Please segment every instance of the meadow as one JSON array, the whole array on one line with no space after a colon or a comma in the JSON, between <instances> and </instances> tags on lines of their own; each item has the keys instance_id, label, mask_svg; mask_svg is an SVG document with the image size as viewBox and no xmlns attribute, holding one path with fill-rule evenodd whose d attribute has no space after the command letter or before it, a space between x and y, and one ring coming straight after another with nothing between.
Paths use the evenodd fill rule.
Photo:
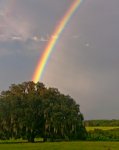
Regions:
<instances>
[{"instance_id":1,"label":"meadow","mask_svg":"<svg viewBox=\"0 0 119 150\"><path fill-rule=\"evenodd\" d=\"M48 142L46 143L33 143L35 144L28 143L12 144L0 144L0 150L119 150L119 142L54 142L52 143Z\"/></svg>"},{"instance_id":2,"label":"meadow","mask_svg":"<svg viewBox=\"0 0 119 150\"><path fill-rule=\"evenodd\" d=\"M87 131L92 131L96 129L105 130L106 130L119 129L119 126L115 127L117 126L108 126L110 127L106 126L99 126L91 127L93 126L89 126L87 127L86 128Z\"/></svg>"},{"instance_id":3,"label":"meadow","mask_svg":"<svg viewBox=\"0 0 119 150\"><path fill-rule=\"evenodd\" d=\"M119 142L113 142L95 141L88 141L66 142L38 142L43 140L41 139L35 139L36 143L27 143L27 139L26 141L21 139L16 140L13 139L9 140L4 140L4 144L2 140L0 142L0 150L48 150L46 149L51 150L119 150ZM95 129L108 130L112 129L119 128L119 127L86 127L86 130L89 131L93 131Z\"/></svg>"}]
</instances>

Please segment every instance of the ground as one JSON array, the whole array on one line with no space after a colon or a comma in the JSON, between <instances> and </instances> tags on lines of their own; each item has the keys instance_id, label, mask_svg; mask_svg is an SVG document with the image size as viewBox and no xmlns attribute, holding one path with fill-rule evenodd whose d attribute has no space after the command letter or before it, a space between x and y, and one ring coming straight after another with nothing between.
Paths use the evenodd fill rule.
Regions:
<instances>
[{"instance_id":1,"label":"ground","mask_svg":"<svg viewBox=\"0 0 119 150\"><path fill-rule=\"evenodd\" d=\"M37 143L31 144L31 143L9 144L0 144L0 150L119 150L119 142L57 142L51 143L47 142L49 143Z\"/></svg>"}]
</instances>

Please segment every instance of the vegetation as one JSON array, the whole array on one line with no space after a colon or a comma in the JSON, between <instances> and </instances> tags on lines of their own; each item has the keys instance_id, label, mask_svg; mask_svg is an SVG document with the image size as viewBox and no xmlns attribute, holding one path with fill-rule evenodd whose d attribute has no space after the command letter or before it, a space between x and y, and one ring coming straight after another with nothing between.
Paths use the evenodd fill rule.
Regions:
<instances>
[{"instance_id":1,"label":"vegetation","mask_svg":"<svg viewBox=\"0 0 119 150\"><path fill-rule=\"evenodd\" d=\"M90 141L88 140L93 141L119 141L119 127L118 125L119 121L117 120L87 120L89 121L85 121L85 123L86 129L88 133L87 136L87 140Z\"/></svg>"},{"instance_id":2,"label":"vegetation","mask_svg":"<svg viewBox=\"0 0 119 150\"><path fill-rule=\"evenodd\" d=\"M106 130L119 129L118 125L117 127L111 126L113 127L109 126L94 126L96 127L92 126L94 127L89 126L85 128L87 129L85 130L90 131L94 131L95 129Z\"/></svg>"},{"instance_id":3,"label":"vegetation","mask_svg":"<svg viewBox=\"0 0 119 150\"><path fill-rule=\"evenodd\" d=\"M80 111L79 105L69 96L62 94L55 88L46 88L43 83L39 83L39 82L36 84L32 82L24 82L24 83L16 85L15 84L11 85L7 91L2 91L0 95L0 139L2 140L13 139L20 139L18 138L26 139L30 142L34 142L35 137L40 137L44 139L44 141L51 140L49 141L60 140L84 140L86 137L86 131L84 126L83 117L83 116Z\"/></svg>"},{"instance_id":4,"label":"vegetation","mask_svg":"<svg viewBox=\"0 0 119 150\"><path fill-rule=\"evenodd\" d=\"M95 127L99 126L103 127L101 126L110 127L119 127L119 120L118 120L112 119L114 120L86 120L85 122L85 126L90 127L88 126Z\"/></svg>"},{"instance_id":5,"label":"vegetation","mask_svg":"<svg viewBox=\"0 0 119 150\"><path fill-rule=\"evenodd\" d=\"M117 128L114 129L106 130L97 129L88 131L88 133L87 140L96 141L119 141L119 128L115 129Z\"/></svg>"},{"instance_id":6,"label":"vegetation","mask_svg":"<svg viewBox=\"0 0 119 150\"><path fill-rule=\"evenodd\" d=\"M119 126L115 127L113 126L87 126L86 129L88 133L87 136L88 134L87 138L88 142L89 140L92 141L119 141ZM103 125L103 123L101 124Z\"/></svg>"},{"instance_id":7,"label":"vegetation","mask_svg":"<svg viewBox=\"0 0 119 150\"><path fill-rule=\"evenodd\" d=\"M44 84L39 82L36 84L32 82L26 82L16 85L12 84L7 91L2 91L0 95L0 143L6 142L9 143L14 143L21 142L23 143L27 141L30 142L34 142L35 139L38 139L40 141L60 141L76 140L99 141L119 141L119 131L118 120L89 120L84 122L83 114L81 114L79 105L69 96L62 94L55 88L46 88ZM86 125L86 130L85 128Z\"/></svg>"},{"instance_id":8,"label":"vegetation","mask_svg":"<svg viewBox=\"0 0 119 150\"><path fill-rule=\"evenodd\" d=\"M33 143L19 144L0 144L0 149L3 150L119 150L119 142L57 142L59 143L55 142L51 143L47 142L48 143L39 143L31 144Z\"/></svg>"}]
</instances>

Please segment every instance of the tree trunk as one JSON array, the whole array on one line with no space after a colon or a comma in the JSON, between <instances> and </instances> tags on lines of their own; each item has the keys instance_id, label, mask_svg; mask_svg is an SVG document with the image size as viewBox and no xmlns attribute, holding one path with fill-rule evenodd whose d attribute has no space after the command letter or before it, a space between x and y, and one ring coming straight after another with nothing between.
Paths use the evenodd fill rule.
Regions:
<instances>
[{"instance_id":1,"label":"tree trunk","mask_svg":"<svg viewBox=\"0 0 119 150\"><path fill-rule=\"evenodd\" d=\"M28 141L29 142L34 143L34 137L35 139L34 131L29 130L28 133L27 137Z\"/></svg>"}]
</instances>

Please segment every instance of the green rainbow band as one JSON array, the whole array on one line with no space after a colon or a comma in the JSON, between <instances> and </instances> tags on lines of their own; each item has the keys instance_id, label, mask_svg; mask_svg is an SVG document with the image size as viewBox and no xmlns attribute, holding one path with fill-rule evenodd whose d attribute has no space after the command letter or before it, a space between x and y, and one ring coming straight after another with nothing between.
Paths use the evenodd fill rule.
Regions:
<instances>
[{"instance_id":1,"label":"green rainbow band","mask_svg":"<svg viewBox=\"0 0 119 150\"><path fill-rule=\"evenodd\" d=\"M73 2L68 10L63 17L58 25L55 29L52 35L54 36L51 38L46 46L46 47L43 52L42 56L40 58L33 74L33 76L32 80L36 83L40 80L41 80L42 75L44 70L49 57L50 57L51 53L52 52L54 47L65 27L72 16L77 9L80 5L82 1L83 0L72 0L75 2Z\"/></svg>"}]
</instances>

